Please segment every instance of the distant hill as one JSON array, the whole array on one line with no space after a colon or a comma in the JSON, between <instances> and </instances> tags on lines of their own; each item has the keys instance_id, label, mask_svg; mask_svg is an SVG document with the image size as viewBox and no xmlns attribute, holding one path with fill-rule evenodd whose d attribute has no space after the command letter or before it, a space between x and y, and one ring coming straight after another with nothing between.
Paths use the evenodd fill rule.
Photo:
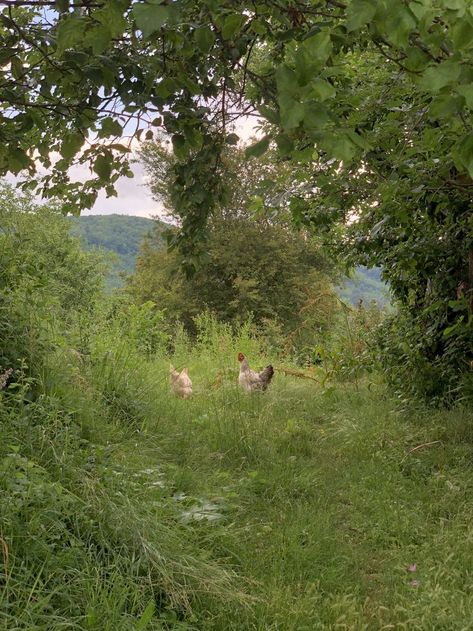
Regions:
<instances>
[{"instance_id":1,"label":"distant hill","mask_svg":"<svg viewBox=\"0 0 473 631\"><path fill-rule=\"evenodd\" d=\"M353 275L342 284L339 291L340 297L347 302L356 305L361 299L365 304L374 301L383 306L390 303L389 290L387 285L381 280L381 272L379 268L368 268L359 266L354 272Z\"/></svg>"},{"instance_id":2,"label":"distant hill","mask_svg":"<svg viewBox=\"0 0 473 631\"><path fill-rule=\"evenodd\" d=\"M113 255L111 259L112 269L106 284L111 288L121 286L123 282L122 274L130 274L134 271L136 259L142 241L152 230L156 224L155 220L134 216L113 214L109 215L98 215L84 216L71 218L73 234L80 237L86 249L97 249ZM166 229L169 225L164 222L157 222L162 230Z\"/></svg>"},{"instance_id":3,"label":"distant hill","mask_svg":"<svg viewBox=\"0 0 473 631\"><path fill-rule=\"evenodd\" d=\"M130 274L134 271L136 259L142 241L152 230L155 224L155 220L134 216L113 214L109 215L96 215L71 218L73 233L81 238L86 249L98 249L111 255L112 270L107 281L108 288L120 287L123 283L123 274ZM380 277L380 270L376 268L370 269L363 267L358 267L352 277L346 280L339 288L339 294L343 300L354 305L358 304L361 298L366 304L373 300L382 305L389 304L389 295L387 287ZM159 227L164 230L170 226L164 222L158 222Z\"/></svg>"}]
</instances>

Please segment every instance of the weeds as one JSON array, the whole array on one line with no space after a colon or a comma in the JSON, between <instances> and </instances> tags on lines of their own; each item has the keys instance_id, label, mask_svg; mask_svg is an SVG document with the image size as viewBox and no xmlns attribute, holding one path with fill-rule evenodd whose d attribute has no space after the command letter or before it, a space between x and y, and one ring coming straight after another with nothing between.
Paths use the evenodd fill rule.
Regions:
<instances>
[{"instance_id":1,"label":"weeds","mask_svg":"<svg viewBox=\"0 0 473 631\"><path fill-rule=\"evenodd\" d=\"M9 326L0 372L0 624L1 630L193 630L218 631L239 630L395 629L434 630L471 628L473 581L469 560L473 552L471 463L473 459L471 411L468 407L434 412L393 401L375 376L356 367L362 349L353 344L344 349L341 336L332 338L332 357L310 370L311 380L290 373L302 370L291 365L276 374L268 392L247 396L237 387L237 351L245 352L255 366L276 361L250 323L231 329L205 314L196 319L197 339L192 342L182 329L173 330L152 305L115 312L116 304L90 309L65 308L60 300L47 300L37 318L52 315L38 330L22 293L22 314L13 303L0 316ZM188 366L196 394L186 401L173 397L168 384L168 362ZM36 309L45 288L40 283L30 307Z\"/></svg>"}]
</instances>

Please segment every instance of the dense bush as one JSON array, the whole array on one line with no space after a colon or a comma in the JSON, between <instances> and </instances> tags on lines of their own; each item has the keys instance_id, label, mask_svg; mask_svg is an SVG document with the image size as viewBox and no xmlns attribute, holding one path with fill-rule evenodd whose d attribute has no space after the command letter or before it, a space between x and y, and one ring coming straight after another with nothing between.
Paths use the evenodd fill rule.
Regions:
<instances>
[{"instance_id":1,"label":"dense bush","mask_svg":"<svg viewBox=\"0 0 473 631\"><path fill-rule=\"evenodd\" d=\"M19 197L16 191L4 185L0 189L0 369L27 367L31 374L39 374L44 357L52 350L63 333L80 313L91 313L103 282L103 267L98 257L84 253L77 239L70 236L68 221L55 210L37 206L27 197Z\"/></svg>"},{"instance_id":2,"label":"dense bush","mask_svg":"<svg viewBox=\"0 0 473 631\"><path fill-rule=\"evenodd\" d=\"M383 374L388 384L401 399L413 401L419 400L430 405L450 405L456 402L473 401L473 392L471 375L471 332L465 327L464 333L453 336L444 335L441 328L431 324L427 327L423 317L414 317L405 311L401 310L386 319L375 328L371 336L371 350L370 359Z\"/></svg>"}]
</instances>

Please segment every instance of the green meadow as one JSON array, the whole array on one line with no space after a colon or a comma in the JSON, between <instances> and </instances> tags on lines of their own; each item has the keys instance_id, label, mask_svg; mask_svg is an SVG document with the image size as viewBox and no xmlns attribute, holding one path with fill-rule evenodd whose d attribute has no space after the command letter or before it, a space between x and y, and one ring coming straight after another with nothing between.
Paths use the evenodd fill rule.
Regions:
<instances>
[{"instance_id":1,"label":"green meadow","mask_svg":"<svg viewBox=\"0 0 473 631\"><path fill-rule=\"evenodd\" d=\"M90 629L114 631L136 629L288 630L339 629L468 629L473 625L471 556L473 549L471 461L473 457L471 415L466 409L432 412L405 406L390 397L374 373L355 380L326 381L322 368L290 377L275 360L276 376L267 393L247 396L237 386L237 350L243 350L257 366L267 359L248 326L234 332L204 317L198 339L192 344L181 331L172 354L144 355L112 325L89 336L89 354L78 354L60 343L45 363L38 381L42 394L30 403L23 395L30 385L26 379L1 391L1 541L3 562L0 618L3 629ZM175 398L168 387L168 362L188 366L195 393L189 401Z\"/></svg>"}]
</instances>

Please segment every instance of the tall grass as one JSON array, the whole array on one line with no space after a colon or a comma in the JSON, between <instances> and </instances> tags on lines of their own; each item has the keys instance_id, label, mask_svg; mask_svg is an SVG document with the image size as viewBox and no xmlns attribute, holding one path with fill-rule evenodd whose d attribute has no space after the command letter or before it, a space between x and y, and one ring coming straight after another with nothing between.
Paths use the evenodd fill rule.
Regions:
<instances>
[{"instance_id":1,"label":"tall grass","mask_svg":"<svg viewBox=\"0 0 473 631\"><path fill-rule=\"evenodd\" d=\"M181 329L171 337L162 320L145 311L131 311L116 317L107 310L70 319L68 334L47 333L55 341L33 374L19 371L0 394L0 626L4 629L110 629L300 630L327 629L471 629L473 576L470 565L473 542L472 427L468 408L428 414L421 409L400 409L374 377L358 372L355 379L329 380L324 365L311 373L319 382L277 372L267 393L248 396L237 387L237 351L245 352L254 367L282 361L269 355L249 324L234 330L203 314L197 321L198 337L192 342ZM174 398L168 386L168 363L189 367L195 394L189 401Z\"/></svg>"}]
</instances>

